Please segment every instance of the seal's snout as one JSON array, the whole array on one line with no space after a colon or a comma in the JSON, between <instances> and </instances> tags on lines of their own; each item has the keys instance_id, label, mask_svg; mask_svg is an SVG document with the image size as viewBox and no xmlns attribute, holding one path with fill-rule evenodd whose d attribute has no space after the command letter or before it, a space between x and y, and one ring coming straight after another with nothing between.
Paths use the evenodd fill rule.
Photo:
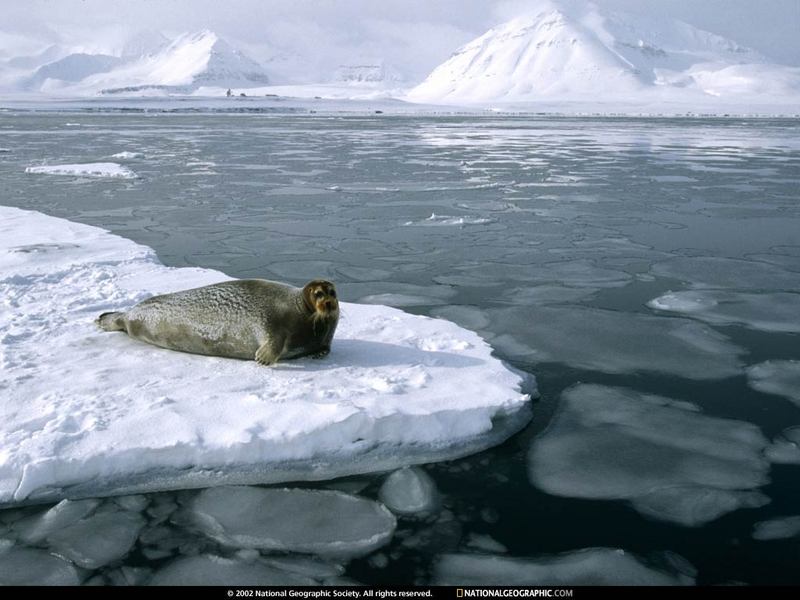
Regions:
<instances>
[{"instance_id":1,"label":"seal's snout","mask_svg":"<svg viewBox=\"0 0 800 600\"><path fill-rule=\"evenodd\" d=\"M309 307L317 316L330 317L338 313L339 307L335 287L331 282L323 280L314 280L305 286L304 291Z\"/></svg>"}]
</instances>

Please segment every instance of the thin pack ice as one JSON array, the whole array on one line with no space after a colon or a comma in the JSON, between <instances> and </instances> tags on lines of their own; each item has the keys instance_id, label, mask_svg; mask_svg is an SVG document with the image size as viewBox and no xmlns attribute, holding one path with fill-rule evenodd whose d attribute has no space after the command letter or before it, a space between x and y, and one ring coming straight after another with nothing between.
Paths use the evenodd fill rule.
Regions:
<instances>
[{"instance_id":1,"label":"thin pack ice","mask_svg":"<svg viewBox=\"0 0 800 600\"><path fill-rule=\"evenodd\" d=\"M491 356L491 347L476 334L444 320L411 315L386 306L342 303L340 323L330 356L323 360L300 359L265 368L252 361L190 355L157 348L117 333L101 332L93 322L102 311L126 309L149 296L227 280L219 271L161 266L152 250L97 228L14 208L0 207L0 415L0 506L223 484L246 484L325 479L459 457L499 443L521 428L530 418L529 395L536 385Z\"/></svg>"}]
</instances>

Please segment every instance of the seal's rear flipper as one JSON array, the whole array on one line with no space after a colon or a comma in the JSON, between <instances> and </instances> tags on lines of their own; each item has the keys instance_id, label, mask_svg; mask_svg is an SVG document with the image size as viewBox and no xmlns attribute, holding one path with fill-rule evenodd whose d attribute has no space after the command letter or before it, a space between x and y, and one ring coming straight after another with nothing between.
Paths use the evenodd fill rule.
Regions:
<instances>
[{"instance_id":1,"label":"seal's rear flipper","mask_svg":"<svg viewBox=\"0 0 800 600\"><path fill-rule=\"evenodd\" d=\"M107 312L100 315L96 321L99 327L107 331L124 331L125 327L123 318L125 313L117 312Z\"/></svg>"}]
</instances>

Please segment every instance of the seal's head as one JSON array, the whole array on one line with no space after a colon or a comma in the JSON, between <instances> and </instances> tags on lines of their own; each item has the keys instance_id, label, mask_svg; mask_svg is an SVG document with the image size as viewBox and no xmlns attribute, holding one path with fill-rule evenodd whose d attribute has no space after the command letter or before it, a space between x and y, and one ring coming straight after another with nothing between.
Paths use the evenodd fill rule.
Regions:
<instances>
[{"instance_id":1,"label":"seal's head","mask_svg":"<svg viewBox=\"0 0 800 600\"><path fill-rule=\"evenodd\" d=\"M333 283L325 280L313 280L305 285L303 289L303 296L306 305L312 313L314 320L321 319L338 318L339 310L339 306L335 287Z\"/></svg>"}]
</instances>

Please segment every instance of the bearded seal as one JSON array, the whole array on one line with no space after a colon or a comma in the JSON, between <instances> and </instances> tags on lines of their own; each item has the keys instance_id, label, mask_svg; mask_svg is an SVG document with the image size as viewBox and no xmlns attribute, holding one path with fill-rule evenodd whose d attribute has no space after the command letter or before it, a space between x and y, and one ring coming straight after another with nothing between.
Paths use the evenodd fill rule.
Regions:
<instances>
[{"instance_id":1,"label":"bearded seal","mask_svg":"<svg viewBox=\"0 0 800 600\"><path fill-rule=\"evenodd\" d=\"M126 312L108 312L100 315L96 322L105 331L125 331L130 337L164 348L197 354L255 360L264 365L271 365L279 360L310 356L320 359L328 354L339 317L339 308L334 284L324 280L312 280L301 289L286 284L262 279L247 279L230 281L153 297L143 301Z\"/></svg>"}]
</instances>

